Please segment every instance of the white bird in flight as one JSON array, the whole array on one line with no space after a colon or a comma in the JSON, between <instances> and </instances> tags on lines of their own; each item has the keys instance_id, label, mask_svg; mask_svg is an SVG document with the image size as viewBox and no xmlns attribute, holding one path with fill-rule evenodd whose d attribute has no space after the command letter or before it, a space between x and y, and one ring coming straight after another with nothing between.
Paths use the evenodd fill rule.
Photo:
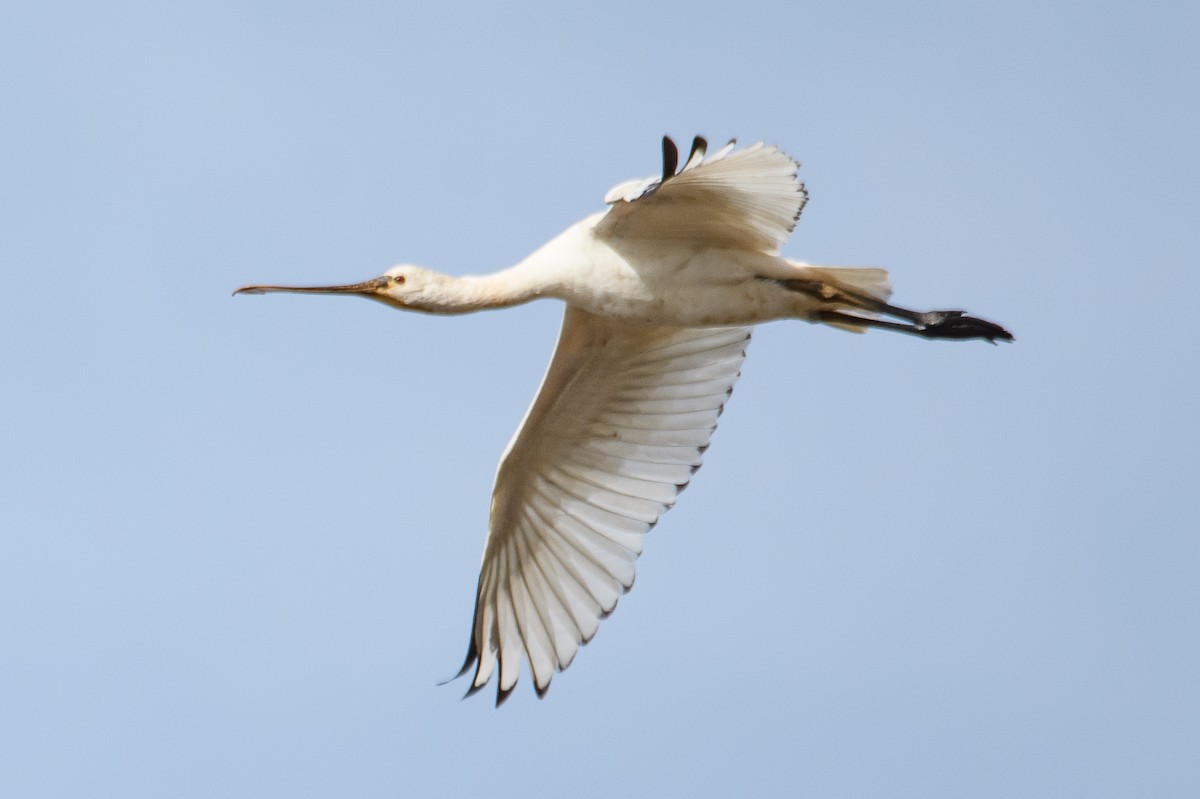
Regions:
<instances>
[{"instance_id":1,"label":"white bird in flight","mask_svg":"<svg viewBox=\"0 0 1200 799\"><path fill-rule=\"evenodd\" d=\"M540 390L499 461L467 655L459 678L475 667L467 696L483 688L498 670L497 706L517 684L521 661L526 659L538 697L545 696L555 672L564 670L633 583L643 539L696 472L739 373L753 324L790 317L860 332L872 326L931 338L1013 340L1003 327L956 311L913 312L887 303L890 287L886 270L807 265L778 255L807 201L807 192L796 176L799 164L779 149L759 143L736 151L733 141L706 158L707 142L697 136L681 169L676 144L664 136L662 175L618 184L604 198L609 207L580 221L515 265L490 275L453 277L411 265L397 265L379 277L356 284L319 287L250 285L237 293L293 292L359 295L398 308L436 314L458 314L517 305L541 298L561 299L567 305L558 343Z\"/></svg>"}]
</instances>

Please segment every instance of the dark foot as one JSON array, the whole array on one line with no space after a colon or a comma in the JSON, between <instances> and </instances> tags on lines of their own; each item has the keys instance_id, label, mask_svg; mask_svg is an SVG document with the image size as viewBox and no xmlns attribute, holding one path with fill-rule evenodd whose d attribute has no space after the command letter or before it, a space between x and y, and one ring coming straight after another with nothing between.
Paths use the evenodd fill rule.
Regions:
<instances>
[{"instance_id":1,"label":"dark foot","mask_svg":"<svg viewBox=\"0 0 1200 799\"><path fill-rule=\"evenodd\" d=\"M1001 326L989 321L966 315L964 311L935 311L916 314L912 332L927 338L954 339L983 339L995 344L997 340L1014 341L1014 336Z\"/></svg>"}]
</instances>

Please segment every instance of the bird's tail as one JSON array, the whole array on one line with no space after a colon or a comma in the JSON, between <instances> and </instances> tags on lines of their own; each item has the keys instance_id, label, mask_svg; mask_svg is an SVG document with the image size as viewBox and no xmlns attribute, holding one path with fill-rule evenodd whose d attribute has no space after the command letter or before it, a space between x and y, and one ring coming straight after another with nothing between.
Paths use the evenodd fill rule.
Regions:
<instances>
[{"instance_id":1,"label":"bird's tail","mask_svg":"<svg viewBox=\"0 0 1200 799\"><path fill-rule=\"evenodd\" d=\"M798 266L802 266L817 279L827 279L835 284L840 283L880 301L887 301L893 293L888 270L874 267L845 267L811 266L793 262Z\"/></svg>"}]
</instances>

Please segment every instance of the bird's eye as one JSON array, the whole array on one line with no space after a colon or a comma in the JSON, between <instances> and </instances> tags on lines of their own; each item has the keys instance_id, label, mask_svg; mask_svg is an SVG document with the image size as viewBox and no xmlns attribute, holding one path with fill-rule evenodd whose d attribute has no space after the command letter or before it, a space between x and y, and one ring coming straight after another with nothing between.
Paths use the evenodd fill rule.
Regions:
<instances>
[{"instance_id":1,"label":"bird's eye","mask_svg":"<svg viewBox=\"0 0 1200 799\"><path fill-rule=\"evenodd\" d=\"M402 275L395 275L397 276L392 276L392 280L395 285L404 285L406 278Z\"/></svg>"}]
</instances>

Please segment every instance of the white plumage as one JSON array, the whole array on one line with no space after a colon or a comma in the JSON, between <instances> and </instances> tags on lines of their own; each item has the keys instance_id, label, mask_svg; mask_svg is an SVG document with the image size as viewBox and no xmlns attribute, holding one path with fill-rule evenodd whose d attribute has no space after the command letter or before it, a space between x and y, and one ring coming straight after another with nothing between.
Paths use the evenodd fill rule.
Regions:
<instances>
[{"instance_id":1,"label":"white plumage","mask_svg":"<svg viewBox=\"0 0 1200 799\"><path fill-rule=\"evenodd\" d=\"M568 666L580 645L594 636L599 619L613 610L620 595L634 584L634 561L642 549L642 539L699 466L720 412L738 375L750 334L749 327L699 328L633 327L568 307L555 357L532 408L502 459L493 498L491 524L480 577L476 620L467 665L480 658L473 686L481 688L493 671L495 649L501 653L499 689L506 693L516 681L522 641L539 694L547 690L553 673Z\"/></svg>"},{"instance_id":2,"label":"white plumage","mask_svg":"<svg viewBox=\"0 0 1200 799\"><path fill-rule=\"evenodd\" d=\"M460 675L474 669L468 694L481 689L498 673L497 705L516 685L522 660L527 662L539 697L545 694L555 672L565 669L634 580L634 565L645 536L699 467L721 410L737 379L753 324L777 318L797 318L857 330L875 326L930 338L1012 340L1002 327L955 311L913 312L887 303L890 288L884 270L809 266L777 255L808 200L794 161L776 148L759 144L736 151L732 142L705 159L706 142L698 136L681 170L675 145L664 137L662 176L619 184L604 197L611 207L576 224L513 267L487 276L451 277L405 264L363 283L327 287L247 286L234 293L279 291L356 294L403 309L450 314L510 306L543 297L562 299L567 306L557 348L536 398L501 459L496 480L467 657Z\"/></svg>"}]
</instances>

